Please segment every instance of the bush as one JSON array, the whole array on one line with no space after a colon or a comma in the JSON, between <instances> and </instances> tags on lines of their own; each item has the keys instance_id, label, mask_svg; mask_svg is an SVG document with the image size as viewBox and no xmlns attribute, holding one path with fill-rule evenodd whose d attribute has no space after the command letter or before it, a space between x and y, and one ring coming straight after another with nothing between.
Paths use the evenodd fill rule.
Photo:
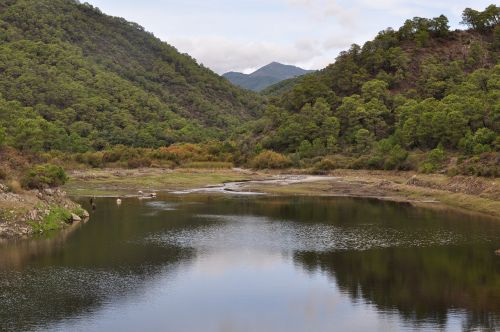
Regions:
<instances>
[{"instance_id":1,"label":"bush","mask_svg":"<svg viewBox=\"0 0 500 332\"><path fill-rule=\"evenodd\" d=\"M9 182L8 180L7 186L8 190L13 193L20 193L22 192L22 188L20 182L16 180L10 180Z\"/></svg>"},{"instance_id":2,"label":"bush","mask_svg":"<svg viewBox=\"0 0 500 332\"><path fill-rule=\"evenodd\" d=\"M29 170L22 180L22 186L27 189L41 189L60 186L67 182L68 178L64 170L60 167L55 165L49 164L44 164L35 166Z\"/></svg>"},{"instance_id":3,"label":"bush","mask_svg":"<svg viewBox=\"0 0 500 332\"><path fill-rule=\"evenodd\" d=\"M98 168L102 166L103 166L103 153L101 152L88 152L81 154L77 154L75 157L75 161L84 164L86 164L94 168Z\"/></svg>"},{"instance_id":4,"label":"bush","mask_svg":"<svg viewBox=\"0 0 500 332\"><path fill-rule=\"evenodd\" d=\"M312 170L314 174L327 174L329 171L337 169L338 167L337 163L333 160L328 158L325 158L315 164Z\"/></svg>"},{"instance_id":5,"label":"bush","mask_svg":"<svg viewBox=\"0 0 500 332\"><path fill-rule=\"evenodd\" d=\"M408 157L408 152L405 150L399 145L395 145L390 151L388 157L385 161L384 165L384 169L389 170L391 170L395 169L400 170L403 168L403 164L406 160Z\"/></svg>"},{"instance_id":6,"label":"bush","mask_svg":"<svg viewBox=\"0 0 500 332\"><path fill-rule=\"evenodd\" d=\"M437 148L433 150L428 153L426 162L420 167L420 172L425 173L433 173L439 170L442 166L446 158L445 152L441 146L438 146Z\"/></svg>"},{"instance_id":7,"label":"bush","mask_svg":"<svg viewBox=\"0 0 500 332\"><path fill-rule=\"evenodd\" d=\"M5 128L1 126L0 127L0 146L4 144L6 136Z\"/></svg>"},{"instance_id":8,"label":"bush","mask_svg":"<svg viewBox=\"0 0 500 332\"><path fill-rule=\"evenodd\" d=\"M419 172L427 174L432 173L436 171L436 166L428 162L426 162L420 167Z\"/></svg>"},{"instance_id":9,"label":"bush","mask_svg":"<svg viewBox=\"0 0 500 332\"><path fill-rule=\"evenodd\" d=\"M291 160L287 157L281 154L269 150L261 153L254 158L251 163L251 167L258 169L281 169L289 167L291 164Z\"/></svg>"},{"instance_id":10,"label":"bush","mask_svg":"<svg viewBox=\"0 0 500 332\"><path fill-rule=\"evenodd\" d=\"M130 168L135 168L150 167L152 163L152 161L148 158L144 157L140 158L141 157L137 158L133 158L128 160L127 162L127 166Z\"/></svg>"},{"instance_id":11,"label":"bush","mask_svg":"<svg viewBox=\"0 0 500 332\"><path fill-rule=\"evenodd\" d=\"M234 167L233 163L227 162L212 162L206 161L208 162L193 162L187 163L182 165L183 168L204 169L230 169Z\"/></svg>"}]
</instances>

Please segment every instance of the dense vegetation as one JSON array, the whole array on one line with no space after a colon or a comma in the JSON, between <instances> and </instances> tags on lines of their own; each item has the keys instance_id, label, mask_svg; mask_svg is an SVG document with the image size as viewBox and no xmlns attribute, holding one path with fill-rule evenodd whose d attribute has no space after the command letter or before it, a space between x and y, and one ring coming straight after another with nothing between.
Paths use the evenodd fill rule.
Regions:
<instances>
[{"instance_id":1,"label":"dense vegetation","mask_svg":"<svg viewBox=\"0 0 500 332\"><path fill-rule=\"evenodd\" d=\"M96 167L115 165L130 167L156 166L175 166L187 163L218 162L248 165L259 168L312 167L319 172L337 168L411 169L434 173L446 167L453 173L499 176L500 125L500 7L492 5L482 11L466 9L462 17L467 31L450 31L447 17L409 19L399 30L387 29L362 46L353 45L324 70L284 82L265 91L266 98L241 90L155 37L136 24L102 14L97 8L71 0L7 0L0 3L0 145L9 145L40 162L81 163Z\"/></svg>"},{"instance_id":2,"label":"dense vegetation","mask_svg":"<svg viewBox=\"0 0 500 332\"><path fill-rule=\"evenodd\" d=\"M186 55L178 53L176 49L156 38L138 25L119 18L106 16L92 6L72 0L43 0L39 1L5 0L0 3L0 134L5 133L6 143L21 150L82 152L102 149L118 144L140 147L159 147L178 142L197 142L225 137L244 121L256 115L260 104L259 98L236 88Z\"/></svg>"},{"instance_id":3,"label":"dense vegetation","mask_svg":"<svg viewBox=\"0 0 500 332\"><path fill-rule=\"evenodd\" d=\"M481 12L466 8L462 21L471 29L467 31L450 31L447 18L443 16L432 19L416 18L409 20L398 30L388 29L379 33L375 39L362 46L354 45L347 51L340 54L335 63L318 73L283 83L266 91L270 96L282 91L266 109L263 117L256 122L249 137L256 137L256 153L262 148L290 154L298 166L313 158L328 155L341 155L352 158L344 166L351 167L401 169L420 167L423 171L436 171L445 160L447 152L464 156L481 156L492 160L493 165L498 164L500 117L500 67L498 63L500 47L500 7L493 5ZM420 153L420 163L408 160L411 151ZM484 175L498 175L498 166L488 169ZM330 167L338 167L338 162L330 161ZM323 161L322 167L328 168L328 161Z\"/></svg>"}]
</instances>

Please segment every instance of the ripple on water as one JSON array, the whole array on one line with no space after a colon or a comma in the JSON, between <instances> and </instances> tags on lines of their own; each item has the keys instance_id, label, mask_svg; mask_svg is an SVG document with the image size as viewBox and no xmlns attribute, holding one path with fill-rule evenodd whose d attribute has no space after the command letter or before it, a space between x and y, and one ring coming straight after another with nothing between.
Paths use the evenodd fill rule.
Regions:
<instances>
[{"instance_id":1,"label":"ripple on water","mask_svg":"<svg viewBox=\"0 0 500 332\"><path fill-rule=\"evenodd\" d=\"M140 291L140 287L154 271L158 272L155 267L145 266L141 272L128 270L105 270L61 267L28 269L21 271L0 271L0 317L4 317L1 325L8 330L38 329L40 322L50 322L68 316L77 316L111 301L112 298L129 295L132 290ZM15 312L11 308L16 308Z\"/></svg>"},{"instance_id":2,"label":"ripple on water","mask_svg":"<svg viewBox=\"0 0 500 332\"><path fill-rule=\"evenodd\" d=\"M153 208L157 210L169 211L173 211L178 209L177 208L179 204L177 203L162 201L151 201L146 203L147 206Z\"/></svg>"},{"instance_id":3,"label":"ripple on water","mask_svg":"<svg viewBox=\"0 0 500 332\"><path fill-rule=\"evenodd\" d=\"M379 248L402 247L419 247L448 245L461 242L465 240L462 235L446 229L420 229L400 230L377 224L345 226L322 224L308 224L284 221L274 221L263 217L218 215L200 215L199 217L215 219L222 221L222 223L159 233L147 237L145 241L159 245L176 246L203 250L218 249L252 248L285 251L319 251L344 250L365 250Z\"/></svg>"}]
</instances>

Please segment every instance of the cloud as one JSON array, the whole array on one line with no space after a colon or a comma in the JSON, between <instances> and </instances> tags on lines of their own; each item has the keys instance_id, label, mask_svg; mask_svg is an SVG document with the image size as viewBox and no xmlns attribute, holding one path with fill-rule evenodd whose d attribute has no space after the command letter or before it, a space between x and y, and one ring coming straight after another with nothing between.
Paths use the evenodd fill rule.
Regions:
<instances>
[{"instance_id":1,"label":"cloud","mask_svg":"<svg viewBox=\"0 0 500 332\"><path fill-rule=\"evenodd\" d=\"M357 25L357 21L359 8L356 6L344 6L335 0L287 0L287 3L293 7L299 7L309 13L314 20L326 20L334 17L341 25L352 27Z\"/></svg>"},{"instance_id":2,"label":"cloud","mask_svg":"<svg viewBox=\"0 0 500 332\"><path fill-rule=\"evenodd\" d=\"M278 61L289 64L304 63L310 60L322 52L321 43L313 39L299 39L294 42L280 44L273 42L260 41L254 42L250 42L242 40L231 39L219 36L202 36L196 37L173 38L170 42L183 52L187 52L201 63L219 73L223 73L230 70L235 70L247 71L258 68L273 61Z\"/></svg>"},{"instance_id":3,"label":"cloud","mask_svg":"<svg viewBox=\"0 0 500 332\"><path fill-rule=\"evenodd\" d=\"M237 0L191 0L187 1L165 0L143 0L140 6L134 0L87 0L109 14L120 16L140 24L160 38L178 48L181 52L188 53L206 66L219 73L230 71L250 71L273 61L302 66L307 69L320 69L333 62L340 51L347 49L354 43L361 44L373 38L380 31L388 27L398 28L407 19L415 16L432 17L444 14L450 18L452 28L459 28L461 10L471 6L480 9L485 8L492 0L439 0Z\"/></svg>"}]
</instances>

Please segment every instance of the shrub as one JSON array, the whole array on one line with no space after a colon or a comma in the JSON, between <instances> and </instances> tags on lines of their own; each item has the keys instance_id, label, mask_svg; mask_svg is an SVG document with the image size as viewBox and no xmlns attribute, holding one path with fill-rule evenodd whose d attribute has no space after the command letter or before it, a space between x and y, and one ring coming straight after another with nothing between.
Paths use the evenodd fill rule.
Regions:
<instances>
[{"instance_id":1,"label":"shrub","mask_svg":"<svg viewBox=\"0 0 500 332\"><path fill-rule=\"evenodd\" d=\"M314 174L327 174L329 171L337 169L338 167L337 163L333 160L329 158L325 158L315 164L312 170Z\"/></svg>"},{"instance_id":2,"label":"shrub","mask_svg":"<svg viewBox=\"0 0 500 332\"><path fill-rule=\"evenodd\" d=\"M289 167L291 164L291 160L287 157L279 153L274 152L269 150L261 153L254 158L251 163L251 167L258 169L281 169Z\"/></svg>"},{"instance_id":3,"label":"shrub","mask_svg":"<svg viewBox=\"0 0 500 332\"><path fill-rule=\"evenodd\" d=\"M212 162L208 161L206 162L193 162L187 163L182 165L183 168L204 169L230 169L234 167L233 163L227 162Z\"/></svg>"},{"instance_id":4,"label":"shrub","mask_svg":"<svg viewBox=\"0 0 500 332\"><path fill-rule=\"evenodd\" d=\"M84 164L86 164L94 168L98 168L102 166L103 164L103 153L101 152L85 152L87 153L77 154L75 157L75 161Z\"/></svg>"},{"instance_id":5,"label":"shrub","mask_svg":"<svg viewBox=\"0 0 500 332\"><path fill-rule=\"evenodd\" d=\"M50 187L56 187L64 184L67 182L68 178L64 170L60 167L55 165L49 164L44 164L35 166L29 170L22 180L22 187L29 189L42 189Z\"/></svg>"},{"instance_id":6,"label":"shrub","mask_svg":"<svg viewBox=\"0 0 500 332\"><path fill-rule=\"evenodd\" d=\"M5 128L1 126L0 127L0 146L4 144L6 136Z\"/></svg>"},{"instance_id":7,"label":"shrub","mask_svg":"<svg viewBox=\"0 0 500 332\"><path fill-rule=\"evenodd\" d=\"M436 171L436 167L432 164L428 162L425 162L420 168L420 172L423 173L427 174L432 173Z\"/></svg>"},{"instance_id":8,"label":"shrub","mask_svg":"<svg viewBox=\"0 0 500 332\"><path fill-rule=\"evenodd\" d=\"M388 157L385 161L384 165L384 169L389 170L395 169L399 170L403 168L403 164L406 160L408 157L408 152L405 150L399 145L395 145L390 151Z\"/></svg>"},{"instance_id":9,"label":"shrub","mask_svg":"<svg viewBox=\"0 0 500 332\"><path fill-rule=\"evenodd\" d=\"M423 173L431 173L435 172L441 168L443 163L444 162L446 157L443 149L440 145L437 148L433 150L428 153L426 162L421 166L420 171Z\"/></svg>"},{"instance_id":10,"label":"shrub","mask_svg":"<svg viewBox=\"0 0 500 332\"><path fill-rule=\"evenodd\" d=\"M127 161L127 165L129 168L133 168L150 167L152 163L152 162L149 158L143 157L137 157L139 158L134 158L130 159Z\"/></svg>"},{"instance_id":11,"label":"shrub","mask_svg":"<svg viewBox=\"0 0 500 332\"><path fill-rule=\"evenodd\" d=\"M12 180L8 182L7 185L9 191L15 193L20 193L22 192L22 188L20 182L16 180Z\"/></svg>"},{"instance_id":12,"label":"shrub","mask_svg":"<svg viewBox=\"0 0 500 332\"><path fill-rule=\"evenodd\" d=\"M99 152L94 152L96 153L88 153L87 158L87 163L94 168L98 168L102 166L103 164L103 153Z\"/></svg>"}]
</instances>

